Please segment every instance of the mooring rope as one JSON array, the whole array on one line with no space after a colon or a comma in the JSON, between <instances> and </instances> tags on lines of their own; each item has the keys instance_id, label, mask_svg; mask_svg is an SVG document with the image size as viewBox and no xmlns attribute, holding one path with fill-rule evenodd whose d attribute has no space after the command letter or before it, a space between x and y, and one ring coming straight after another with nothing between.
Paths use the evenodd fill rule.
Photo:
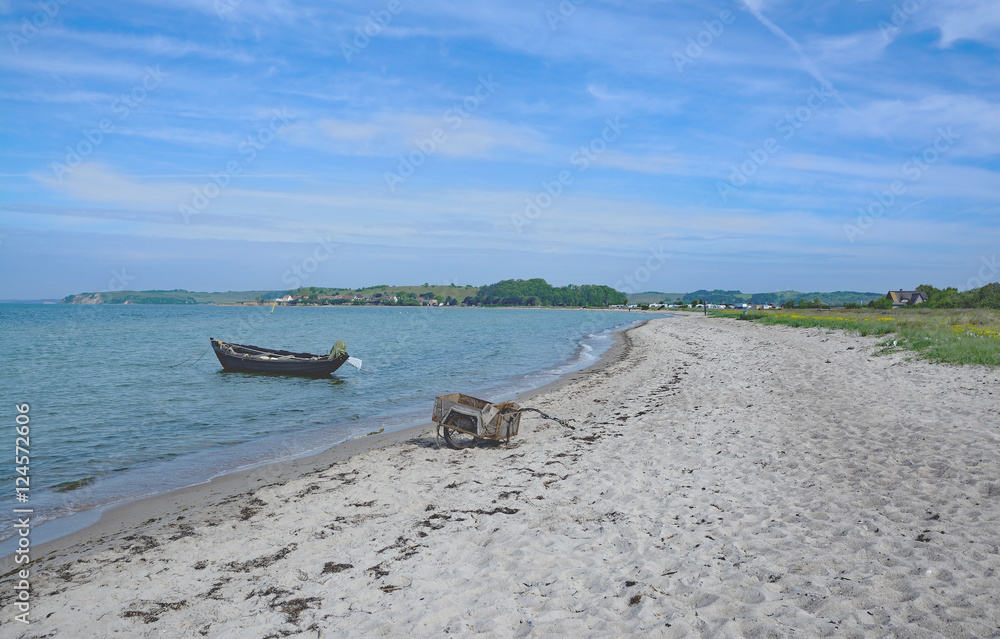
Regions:
<instances>
[{"instance_id":1,"label":"mooring rope","mask_svg":"<svg viewBox=\"0 0 1000 639\"><path fill-rule=\"evenodd\" d=\"M530 411L537 413L542 417L549 420L555 421L566 427L570 429L575 430L575 428L566 421L550 415L536 408L520 408L517 412L521 413Z\"/></svg>"},{"instance_id":2,"label":"mooring rope","mask_svg":"<svg viewBox=\"0 0 1000 639\"><path fill-rule=\"evenodd\" d=\"M179 366L189 361L196 356L193 356L177 364L167 366L171 368ZM201 356L203 356L210 346L204 349L197 355L198 359L194 361L200 360Z\"/></svg>"}]
</instances>

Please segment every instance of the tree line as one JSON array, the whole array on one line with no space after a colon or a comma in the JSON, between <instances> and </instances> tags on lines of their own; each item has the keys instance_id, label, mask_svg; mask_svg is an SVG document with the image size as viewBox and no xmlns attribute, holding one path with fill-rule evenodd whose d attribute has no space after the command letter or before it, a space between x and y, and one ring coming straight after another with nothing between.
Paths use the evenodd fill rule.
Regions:
<instances>
[{"instance_id":1,"label":"tree line","mask_svg":"<svg viewBox=\"0 0 1000 639\"><path fill-rule=\"evenodd\" d=\"M939 289L927 284L920 285L915 289L925 292L928 296L928 301L920 304L920 307L942 308L973 308L1000 309L1000 283L994 282L981 287L960 292L954 287Z\"/></svg>"},{"instance_id":2,"label":"tree line","mask_svg":"<svg viewBox=\"0 0 1000 639\"><path fill-rule=\"evenodd\" d=\"M561 287L554 287L541 278L524 280L505 280L481 287L475 296L464 300L465 305L471 303L478 306L561 306L584 307L602 307L613 304L627 305L628 299L625 294L607 286L601 285L569 285Z\"/></svg>"}]
</instances>

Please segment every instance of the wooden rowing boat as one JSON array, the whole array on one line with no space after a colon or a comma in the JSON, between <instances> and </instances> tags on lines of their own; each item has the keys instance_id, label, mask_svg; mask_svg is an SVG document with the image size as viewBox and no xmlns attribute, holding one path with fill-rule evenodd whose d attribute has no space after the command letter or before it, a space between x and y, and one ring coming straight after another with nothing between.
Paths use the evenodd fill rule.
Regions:
<instances>
[{"instance_id":1,"label":"wooden rowing boat","mask_svg":"<svg viewBox=\"0 0 1000 639\"><path fill-rule=\"evenodd\" d=\"M348 361L349 357L342 342L338 342L327 356L308 353L300 353L248 345L243 345L210 339L213 350L225 370L245 372L318 377L326 376L335 371Z\"/></svg>"}]
</instances>

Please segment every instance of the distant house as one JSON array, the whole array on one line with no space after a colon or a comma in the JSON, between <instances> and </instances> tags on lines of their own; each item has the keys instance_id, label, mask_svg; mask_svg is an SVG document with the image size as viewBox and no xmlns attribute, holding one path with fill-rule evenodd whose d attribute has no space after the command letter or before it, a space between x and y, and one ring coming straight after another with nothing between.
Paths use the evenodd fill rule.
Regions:
<instances>
[{"instance_id":1,"label":"distant house","mask_svg":"<svg viewBox=\"0 0 1000 639\"><path fill-rule=\"evenodd\" d=\"M290 302L294 299L291 295L287 294L286 295L280 298L278 298L274 301L281 302L286 302L284 303Z\"/></svg>"},{"instance_id":2,"label":"distant house","mask_svg":"<svg viewBox=\"0 0 1000 639\"><path fill-rule=\"evenodd\" d=\"M887 293L886 298L889 299L894 307L907 306L912 306L927 301L929 296L923 291L905 291L901 289L898 291L891 291Z\"/></svg>"}]
</instances>

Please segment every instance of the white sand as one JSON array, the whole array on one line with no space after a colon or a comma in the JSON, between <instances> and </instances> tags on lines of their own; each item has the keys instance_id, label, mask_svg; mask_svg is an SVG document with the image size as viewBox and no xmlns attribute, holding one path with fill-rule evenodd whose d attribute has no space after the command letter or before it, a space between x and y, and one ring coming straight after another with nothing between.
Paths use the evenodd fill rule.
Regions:
<instances>
[{"instance_id":1,"label":"white sand","mask_svg":"<svg viewBox=\"0 0 1000 639\"><path fill-rule=\"evenodd\" d=\"M625 356L525 403L576 421L575 432L526 414L514 446L435 450L432 433L355 456L321 472L269 485L266 481L200 509L160 514L127 538L87 539L48 558L33 587L32 626L13 624L10 577L1 583L3 637L263 637L268 636L343 637L471 635L503 636L834 637L1000 637L1000 373L976 367L952 367L873 354L875 339L689 316L652 322L630 332L631 347Z\"/></svg>"}]
</instances>

